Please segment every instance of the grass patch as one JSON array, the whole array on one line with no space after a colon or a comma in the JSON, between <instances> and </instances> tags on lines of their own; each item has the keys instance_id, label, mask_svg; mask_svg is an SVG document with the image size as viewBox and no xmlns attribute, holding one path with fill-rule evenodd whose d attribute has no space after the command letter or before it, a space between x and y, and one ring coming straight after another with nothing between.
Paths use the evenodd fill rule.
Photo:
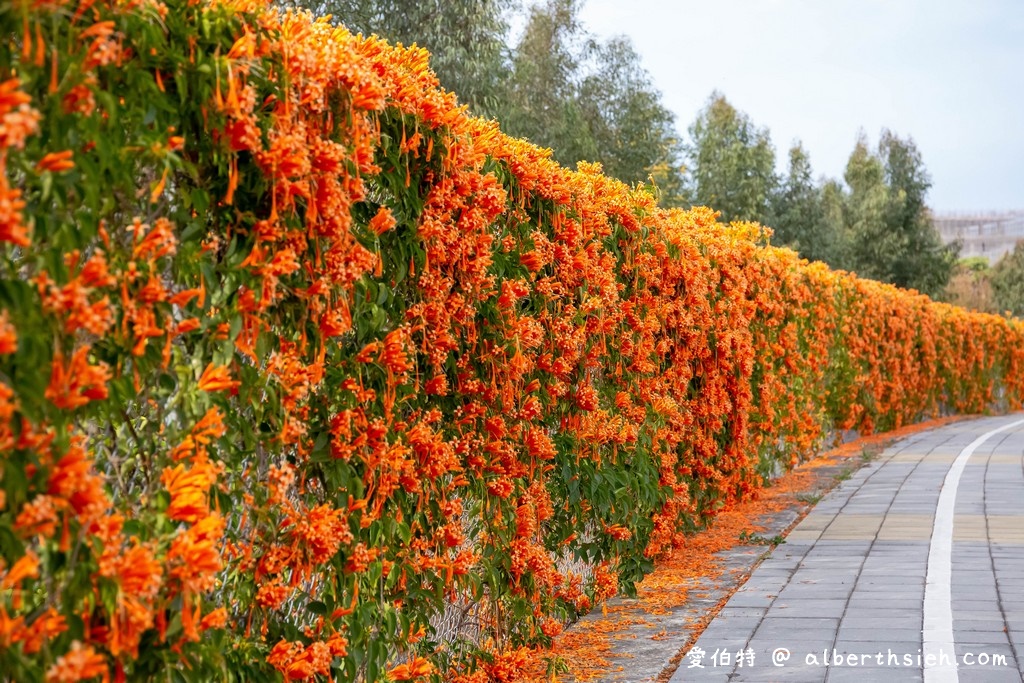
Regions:
<instances>
[{"instance_id":1,"label":"grass patch","mask_svg":"<svg viewBox=\"0 0 1024 683\"><path fill-rule=\"evenodd\" d=\"M749 545L768 545L774 547L786 542L784 537L781 533L771 537L766 537L760 534L751 532L747 530L743 530L739 535L740 542Z\"/></svg>"},{"instance_id":2,"label":"grass patch","mask_svg":"<svg viewBox=\"0 0 1024 683\"><path fill-rule=\"evenodd\" d=\"M819 492L809 492L807 493L796 494L795 499L799 502L808 505L813 506L820 502L824 494Z\"/></svg>"}]
</instances>

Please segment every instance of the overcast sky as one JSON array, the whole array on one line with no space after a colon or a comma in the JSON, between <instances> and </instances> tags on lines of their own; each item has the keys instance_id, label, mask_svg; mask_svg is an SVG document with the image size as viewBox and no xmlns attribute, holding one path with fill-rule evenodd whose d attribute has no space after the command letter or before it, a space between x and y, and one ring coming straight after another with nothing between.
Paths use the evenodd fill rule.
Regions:
<instances>
[{"instance_id":1,"label":"overcast sky","mask_svg":"<svg viewBox=\"0 0 1024 683\"><path fill-rule=\"evenodd\" d=\"M631 37L667 107L676 114L678 130L684 133L715 88L758 126L768 126L778 156L783 160L793 140L800 139L809 153L816 174L840 178L861 129L874 147L883 128L914 138L933 181L928 202L937 212L1024 209L1024 0L585 0L581 16L588 30L604 38L621 33Z\"/></svg>"}]
</instances>

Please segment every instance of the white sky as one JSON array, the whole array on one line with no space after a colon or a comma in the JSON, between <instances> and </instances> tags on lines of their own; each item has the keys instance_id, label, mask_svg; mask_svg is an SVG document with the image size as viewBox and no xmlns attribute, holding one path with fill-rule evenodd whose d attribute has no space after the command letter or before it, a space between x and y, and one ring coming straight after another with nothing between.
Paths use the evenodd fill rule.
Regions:
<instances>
[{"instance_id":1,"label":"white sky","mask_svg":"<svg viewBox=\"0 0 1024 683\"><path fill-rule=\"evenodd\" d=\"M933 181L928 202L937 212L1024 209L1024 0L586 0L580 15L587 29L601 38L623 33L631 38L667 107L676 114L678 131L683 135L715 88L758 126L768 126L783 171L788 148L798 137L808 151L816 174L840 178L861 128L874 146L883 127L914 139Z\"/></svg>"}]
</instances>

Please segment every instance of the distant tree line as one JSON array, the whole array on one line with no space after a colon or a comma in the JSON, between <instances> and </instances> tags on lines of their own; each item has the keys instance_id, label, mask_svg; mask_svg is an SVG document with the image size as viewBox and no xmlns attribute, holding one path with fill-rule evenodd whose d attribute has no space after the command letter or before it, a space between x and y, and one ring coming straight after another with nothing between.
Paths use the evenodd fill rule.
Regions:
<instances>
[{"instance_id":1,"label":"distant tree line","mask_svg":"<svg viewBox=\"0 0 1024 683\"><path fill-rule=\"evenodd\" d=\"M950 280L945 297L949 302L968 308L985 312L1003 314L1024 319L1024 240L1020 240L1014 249L1006 253L992 266L985 257L974 257L963 259L959 262Z\"/></svg>"},{"instance_id":2,"label":"distant tree line","mask_svg":"<svg viewBox=\"0 0 1024 683\"><path fill-rule=\"evenodd\" d=\"M290 0L319 14L330 14L352 31L379 35L397 43L422 45L432 53L431 65L443 86L457 93L475 114L500 120L503 131L552 149L555 158L568 167L581 160L602 162L605 172L626 182L650 184L666 206L708 205L720 211L723 220L754 220L774 228L773 243L791 247L806 258L940 298L956 267L958 246L942 244L924 201L931 182L914 142L885 130L873 149L862 133L849 159L843 180L815 179L807 152L798 141L789 151L788 170L776 173L775 152L767 128L758 128L719 93L713 93L683 139L629 39L621 36L602 42L585 30L579 19L582 0L426 0Z\"/></svg>"}]
</instances>

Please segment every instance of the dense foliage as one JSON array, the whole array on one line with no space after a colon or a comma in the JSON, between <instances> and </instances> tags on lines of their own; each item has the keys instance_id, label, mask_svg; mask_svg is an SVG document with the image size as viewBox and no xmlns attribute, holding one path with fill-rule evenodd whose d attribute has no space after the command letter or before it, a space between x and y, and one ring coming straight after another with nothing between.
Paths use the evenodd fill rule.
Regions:
<instances>
[{"instance_id":1,"label":"dense foliage","mask_svg":"<svg viewBox=\"0 0 1024 683\"><path fill-rule=\"evenodd\" d=\"M990 280L993 297L993 304L997 311L1020 318L1024 316L1024 241L1018 241L1013 250L1007 253L995 264L990 273Z\"/></svg>"},{"instance_id":2,"label":"dense foliage","mask_svg":"<svg viewBox=\"0 0 1024 683\"><path fill-rule=\"evenodd\" d=\"M983 257L962 258L958 263L943 295L943 300L961 307L973 310L990 313L1000 313L993 296L993 289L991 281L992 269L987 258Z\"/></svg>"},{"instance_id":3,"label":"dense foliage","mask_svg":"<svg viewBox=\"0 0 1024 683\"><path fill-rule=\"evenodd\" d=\"M688 131L692 141L687 150L692 179L693 199L696 204L716 207L725 221L742 220L765 220L768 215L770 202L778 181L775 175L775 154L767 128L756 128L746 115L736 110L721 94L715 92Z\"/></svg>"},{"instance_id":4,"label":"dense foliage","mask_svg":"<svg viewBox=\"0 0 1024 683\"><path fill-rule=\"evenodd\" d=\"M665 211L643 187L629 188L586 165L569 172L532 145L502 135L494 123L471 118L438 86L422 49L398 49L299 13L280 13L255 1L58 0L0 6L0 378L0 672L17 681L136 680L515 680L525 661L571 618L640 578L655 557L836 428L885 429L943 410L975 411L1019 405L1024 389L1024 327L803 262L791 251L766 247L756 225L718 225L711 210Z\"/></svg>"}]
</instances>

